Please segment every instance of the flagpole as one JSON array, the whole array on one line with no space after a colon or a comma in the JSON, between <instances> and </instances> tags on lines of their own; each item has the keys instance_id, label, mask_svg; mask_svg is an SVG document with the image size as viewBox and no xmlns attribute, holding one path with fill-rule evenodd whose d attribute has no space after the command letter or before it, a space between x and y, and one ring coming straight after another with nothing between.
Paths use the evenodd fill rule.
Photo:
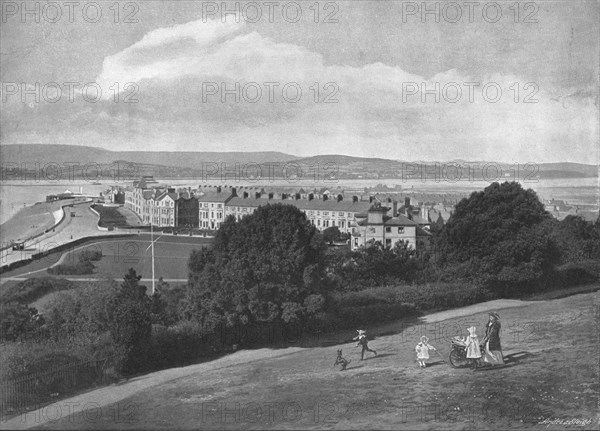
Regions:
<instances>
[{"instance_id":1,"label":"flagpole","mask_svg":"<svg viewBox=\"0 0 600 431\"><path fill-rule=\"evenodd\" d=\"M154 250L153 229L153 225L151 220L151 246L152 266L152 295L156 294L155 293L155 269L154 254Z\"/></svg>"}]
</instances>

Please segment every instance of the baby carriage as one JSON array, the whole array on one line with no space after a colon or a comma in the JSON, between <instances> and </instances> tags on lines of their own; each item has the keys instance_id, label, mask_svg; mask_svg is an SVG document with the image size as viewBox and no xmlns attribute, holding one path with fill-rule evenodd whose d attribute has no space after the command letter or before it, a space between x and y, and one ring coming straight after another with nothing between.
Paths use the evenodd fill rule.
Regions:
<instances>
[{"instance_id":1,"label":"baby carriage","mask_svg":"<svg viewBox=\"0 0 600 431\"><path fill-rule=\"evenodd\" d=\"M465 340L458 336L454 336L451 341L452 347L449 356L449 360L451 365L455 368L459 368L466 367L470 365L470 361L467 357ZM484 347L480 345L480 349L483 355L484 351Z\"/></svg>"}]
</instances>

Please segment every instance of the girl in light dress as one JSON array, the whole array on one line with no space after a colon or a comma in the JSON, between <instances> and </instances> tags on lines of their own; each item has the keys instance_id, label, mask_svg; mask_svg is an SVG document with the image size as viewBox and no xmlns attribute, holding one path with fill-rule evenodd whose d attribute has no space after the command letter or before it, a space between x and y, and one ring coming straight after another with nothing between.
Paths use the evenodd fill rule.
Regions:
<instances>
[{"instance_id":1,"label":"girl in light dress","mask_svg":"<svg viewBox=\"0 0 600 431\"><path fill-rule=\"evenodd\" d=\"M425 336L421 336L420 341L416 346L415 350L417 354L417 360L420 367L426 367L426 360L429 359L429 350L437 351L436 349L428 343L429 339Z\"/></svg>"},{"instance_id":2,"label":"girl in light dress","mask_svg":"<svg viewBox=\"0 0 600 431\"><path fill-rule=\"evenodd\" d=\"M470 360L471 366L474 370L479 366L479 361L482 356L480 349L480 345L478 337L476 333L476 326L472 326L468 328L469 334L465 340L466 357Z\"/></svg>"}]
</instances>

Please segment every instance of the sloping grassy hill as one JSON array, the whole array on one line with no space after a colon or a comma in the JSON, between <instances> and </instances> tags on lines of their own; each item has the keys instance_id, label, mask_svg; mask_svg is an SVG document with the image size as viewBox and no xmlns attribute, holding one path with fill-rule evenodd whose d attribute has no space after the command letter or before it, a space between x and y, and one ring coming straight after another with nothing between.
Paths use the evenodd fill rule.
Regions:
<instances>
[{"instance_id":1,"label":"sloping grassy hill","mask_svg":"<svg viewBox=\"0 0 600 431\"><path fill-rule=\"evenodd\" d=\"M501 310L503 351L512 366L475 372L452 368L434 353L427 369L419 369L415 362L414 347L421 333L428 335L445 360L449 351L449 337L458 334L465 335L467 326L476 325L481 337L488 313L482 312L464 316L459 312L443 321L449 314L429 316L423 325L398 326L396 334L377 338L370 343L379 353L361 362L355 343L336 346L299 349L290 345L289 349L242 351L209 363L167 370L140 377L121 384L81 395L68 401L97 406L95 416L79 414L44 424L41 428L94 429L370 429L484 429L528 428L563 429L567 427L536 425L546 418L555 418L589 420L587 429L598 427L598 341L599 297L597 292L550 301L531 302L524 306ZM332 365L339 347L352 362L345 372ZM30 419L25 426L43 425Z\"/></svg>"}]
</instances>

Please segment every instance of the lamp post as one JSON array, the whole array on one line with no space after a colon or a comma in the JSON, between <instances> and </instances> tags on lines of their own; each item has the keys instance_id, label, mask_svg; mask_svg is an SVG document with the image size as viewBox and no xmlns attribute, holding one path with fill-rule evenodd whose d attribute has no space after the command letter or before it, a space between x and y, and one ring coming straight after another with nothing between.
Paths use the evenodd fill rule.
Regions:
<instances>
[{"instance_id":1,"label":"lamp post","mask_svg":"<svg viewBox=\"0 0 600 431\"><path fill-rule=\"evenodd\" d=\"M155 266L154 249L153 230L153 226L151 222L151 244L152 270L152 295L156 294L155 293Z\"/></svg>"}]
</instances>

